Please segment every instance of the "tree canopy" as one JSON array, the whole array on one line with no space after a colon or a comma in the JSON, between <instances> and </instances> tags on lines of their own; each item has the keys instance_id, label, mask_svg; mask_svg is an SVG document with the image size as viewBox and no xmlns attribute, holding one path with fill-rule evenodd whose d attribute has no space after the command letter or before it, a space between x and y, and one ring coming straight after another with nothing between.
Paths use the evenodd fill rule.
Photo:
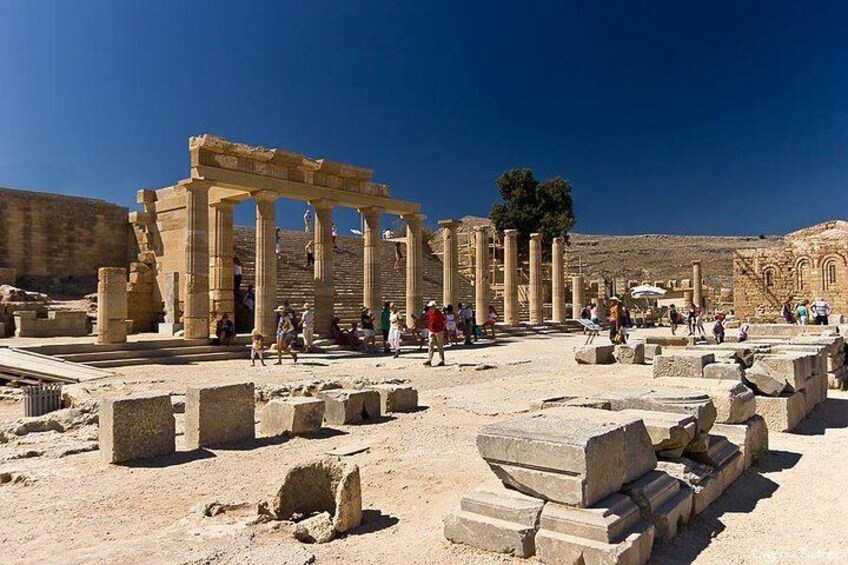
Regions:
<instances>
[{"instance_id":1,"label":"tree canopy","mask_svg":"<svg viewBox=\"0 0 848 565\"><path fill-rule=\"evenodd\" d=\"M490 217L496 229L501 233L506 229L516 229L520 249L525 249L531 233L538 232L542 234L543 246L547 253L553 238L560 236L566 237L575 220L573 209L572 187L568 180L557 177L540 182L535 179L532 170L524 168L509 170L503 173L497 180L502 201L494 205Z\"/></svg>"}]
</instances>

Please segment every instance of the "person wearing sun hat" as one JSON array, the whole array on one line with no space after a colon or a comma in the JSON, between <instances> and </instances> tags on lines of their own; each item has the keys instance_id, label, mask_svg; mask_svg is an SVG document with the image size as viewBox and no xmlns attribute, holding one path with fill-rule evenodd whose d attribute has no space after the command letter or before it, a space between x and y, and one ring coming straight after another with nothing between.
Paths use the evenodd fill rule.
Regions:
<instances>
[{"instance_id":1,"label":"person wearing sun hat","mask_svg":"<svg viewBox=\"0 0 848 565\"><path fill-rule=\"evenodd\" d=\"M309 302L303 304L303 311L301 315L301 321L300 323L304 341L304 351L311 352L313 348L314 332L314 313L311 309Z\"/></svg>"},{"instance_id":2,"label":"person wearing sun hat","mask_svg":"<svg viewBox=\"0 0 848 565\"><path fill-rule=\"evenodd\" d=\"M291 347L296 334L292 318L292 312L286 301L286 306L280 306L274 311L280 315L277 327L276 336L276 343L278 359L276 365L282 365L282 352L290 354L296 364L297 360L297 353Z\"/></svg>"},{"instance_id":3,"label":"person wearing sun hat","mask_svg":"<svg viewBox=\"0 0 848 565\"><path fill-rule=\"evenodd\" d=\"M609 323L610 321L610 339L612 343L623 343L626 338L624 333L622 330L625 317L623 307L618 297L614 296L610 298Z\"/></svg>"},{"instance_id":4,"label":"person wearing sun hat","mask_svg":"<svg viewBox=\"0 0 848 565\"><path fill-rule=\"evenodd\" d=\"M264 343L264 339L261 333L258 329L254 329L251 334L251 343L250 347L251 353L251 365L254 366L257 356L262 366L265 366L264 359L264 354L265 348Z\"/></svg>"}]
</instances>

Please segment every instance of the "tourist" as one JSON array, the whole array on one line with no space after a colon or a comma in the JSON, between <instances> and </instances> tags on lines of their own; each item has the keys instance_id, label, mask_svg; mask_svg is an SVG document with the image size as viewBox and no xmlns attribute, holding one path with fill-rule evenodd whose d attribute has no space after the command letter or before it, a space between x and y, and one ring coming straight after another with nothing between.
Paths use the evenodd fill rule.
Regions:
<instances>
[{"instance_id":1,"label":"tourist","mask_svg":"<svg viewBox=\"0 0 848 565\"><path fill-rule=\"evenodd\" d=\"M399 312L397 307L393 302L389 306L389 318L388 322L389 326L388 335L388 343L393 353L394 358L398 358L400 353L401 345L401 333L403 325L402 316Z\"/></svg>"},{"instance_id":2,"label":"tourist","mask_svg":"<svg viewBox=\"0 0 848 565\"><path fill-rule=\"evenodd\" d=\"M247 289L243 298L242 304L249 310L252 317L255 306L255 293L253 285L248 285Z\"/></svg>"},{"instance_id":3,"label":"tourist","mask_svg":"<svg viewBox=\"0 0 848 565\"><path fill-rule=\"evenodd\" d=\"M783 304L781 314L784 320L788 324L795 324L794 310L791 304L791 299L787 299Z\"/></svg>"},{"instance_id":4,"label":"tourist","mask_svg":"<svg viewBox=\"0 0 848 565\"><path fill-rule=\"evenodd\" d=\"M263 337L258 329L254 329L251 334L250 356L251 360L251 366L255 366L256 358L258 358L262 366L265 366L264 359L264 353L265 349Z\"/></svg>"},{"instance_id":5,"label":"tourist","mask_svg":"<svg viewBox=\"0 0 848 565\"><path fill-rule=\"evenodd\" d=\"M590 309L590 319L592 323L598 325L599 323L598 308L598 304L595 302L593 302Z\"/></svg>"},{"instance_id":6,"label":"tourist","mask_svg":"<svg viewBox=\"0 0 848 565\"><path fill-rule=\"evenodd\" d=\"M495 326L497 322L498 318L498 313L492 304L490 305L488 311L487 319L484 324L483 331L484 336L485 334L485 329L488 327L491 331L491 337L493 340L496 339L495 330Z\"/></svg>"},{"instance_id":7,"label":"tourist","mask_svg":"<svg viewBox=\"0 0 848 565\"><path fill-rule=\"evenodd\" d=\"M293 350L292 345L296 337L296 332L293 323L292 312L286 301L285 306L278 307L275 311L279 315L276 334L276 343L278 360L276 365L282 365L282 353L284 352L290 355L295 363L297 362L297 353Z\"/></svg>"},{"instance_id":8,"label":"tourist","mask_svg":"<svg viewBox=\"0 0 848 565\"><path fill-rule=\"evenodd\" d=\"M382 236L384 240L391 240L394 236L394 235L391 229L386 229L385 231L384 229Z\"/></svg>"},{"instance_id":9,"label":"tourist","mask_svg":"<svg viewBox=\"0 0 848 565\"><path fill-rule=\"evenodd\" d=\"M428 339L428 360L423 364L426 366L431 366L434 353L437 349L441 360L436 366L445 366L444 347L444 334L446 321L445 316L433 300L428 303L427 321Z\"/></svg>"},{"instance_id":10,"label":"tourist","mask_svg":"<svg viewBox=\"0 0 848 565\"><path fill-rule=\"evenodd\" d=\"M304 229L305 233L312 233L313 229L312 215L311 211L308 207L303 216L304 224Z\"/></svg>"},{"instance_id":11,"label":"tourist","mask_svg":"<svg viewBox=\"0 0 848 565\"><path fill-rule=\"evenodd\" d=\"M314 340L314 314L309 303L304 303L300 324L303 335L304 343L304 351L312 353Z\"/></svg>"},{"instance_id":12,"label":"tourist","mask_svg":"<svg viewBox=\"0 0 848 565\"><path fill-rule=\"evenodd\" d=\"M362 338L365 343L366 353L375 348L375 336L374 317L371 312L367 307L363 306L361 313L361 328Z\"/></svg>"},{"instance_id":13,"label":"tourist","mask_svg":"<svg viewBox=\"0 0 848 565\"><path fill-rule=\"evenodd\" d=\"M242 264L239 258L236 255L233 259L234 286L234 294L239 295L243 272Z\"/></svg>"},{"instance_id":14,"label":"tourist","mask_svg":"<svg viewBox=\"0 0 848 565\"><path fill-rule=\"evenodd\" d=\"M623 322L620 326L619 331L622 335L622 342L626 344L629 334L629 330L633 327L633 323L629 309L622 303L623 317Z\"/></svg>"},{"instance_id":15,"label":"tourist","mask_svg":"<svg viewBox=\"0 0 848 565\"><path fill-rule=\"evenodd\" d=\"M747 341L748 335L749 326L746 322L739 327L737 341L742 342Z\"/></svg>"},{"instance_id":16,"label":"tourist","mask_svg":"<svg viewBox=\"0 0 848 565\"><path fill-rule=\"evenodd\" d=\"M313 266L315 262L314 258L313 243L312 238L305 244L306 266L307 268Z\"/></svg>"},{"instance_id":17,"label":"tourist","mask_svg":"<svg viewBox=\"0 0 848 565\"><path fill-rule=\"evenodd\" d=\"M338 249L337 241L338 233L337 227L333 222L332 226L331 231L332 242L334 249Z\"/></svg>"},{"instance_id":18,"label":"tourist","mask_svg":"<svg viewBox=\"0 0 848 565\"><path fill-rule=\"evenodd\" d=\"M812 304L812 308L814 316L814 325L828 325L829 321L829 316L832 311L828 302L824 298L820 297Z\"/></svg>"},{"instance_id":19,"label":"tourist","mask_svg":"<svg viewBox=\"0 0 848 565\"><path fill-rule=\"evenodd\" d=\"M275 231L275 254L280 257L282 251L281 244L282 239L281 234L281 228L276 226Z\"/></svg>"},{"instance_id":20,"label":"tourist","mask_svg":"<svg viewBox=\"0 0 848 565\"><path fill-rule=\"evenodd\" d=\"M668 317L669 315L669 322L672 335L676 335L676 330L678 326L679 320L679 314L674 304L669 306Z\"/></svg>"},{"instance_id":21,"label":"tourist","mask_svg":"<svg viewBox=\"0 0 848 565\"><path fill-rule=\"evenodd\" d=\"M471 311L471 322L473 341L476 342L478 341L481 335L481 329L478 323L476 316L477 313L475 308L472 308L469 303L468 307Z\"/></svg>"},{"instance_id":22,"label":"tourist","mask_svg":"<svg viewBox=\"0 0 848 565\"><path fill-rule=\"evenodd\" d=\"M697 314L697 308L693 302L688 305L688 310L687 323L689 332L689 336L693 336L695 334L695 330Z\"/></svg>"},{"instance_id":23,"label":"tourist","mask_svg":"<svg viewBox=\"0 0 848 565\"><path fill-rule=\"evenodd\" d=\"M352 347L356 348L358 346L358 342L354 336L349 332L340 327L340 317L333 317L331 324L331 336L336 344L337 345L345 347Z\"/></svg>"},{"instance_id":24,"label":"tourist","mask_svg":"<svg viewBox=\"0 0 848 565\"><path fill-rule=\"evenodd\" d=\"M403 259L402 246L401 242L395 242L395 257L394 268L396 271L400 269L400 266Z\"/></svg>"},{"instance_id":25,"label":"tourist","mask_svg":"<svg viewBox=\"0 0 848 565\"><path fill-rule=\"evenodd\" d=\"M383 309L381 313L381 330L384 347L384 352L389 352L390 349L388 341L390 329L391 307L390 303L388 301L383 303Z\"/></svg>"},{"instance_id":26,"label":"tourist","mask_svg":"<svg viewBox=\"0 0 848 565\"><path fill-rule=\"evenodd\" d=\"M422 317L413 312L411 315L412 322L412 326L411 331L413 337L417 342L419 346L419 352L422 351L425 344L427 340L426 339L423 332L427 331L423 327Z\"/></svg>"},{"instance_id":27,"label":"tourist","mask_svg":"<svg viewBox=\"0 0 848 565\"><path fill-rule=\"evenodd\" d=\"M705 310L700 306L696 306L695 330L702 337L706 337L704 325L704 320Z\"/></svg>"},{"instance_id":28,"label":"tourist","mask_svg":"<svg viewBox=\"0 0 848 565\"><path fill-rule=\"evenodd\" d=\"M591 310L589 306L588 305L583 307L580 314L580 318L583 320L591 320Z\"/></svg>"},{"instance_id":29,"label":"tourist","mask_svg":"<svg viewBox=\"0 0 848 565\"><path fill-rule=\"evenodd\" d=\"M725 340L725 330L724 325L721 319L716 318L713 328L713 334L715 338L717 344L722 344Z\"/></svg>"},{"instance_id":30,"label":"tourist","mask_svg":"<svg viewBox=\"0 0 848 565\"><path fill-rule=\"evenodd\" d=\"M807 325L809 318L809 311L808 307L809 301L805 299L796 307L796 312L799 325Z\"/></svg>"},{"instance_id":31,"label":"tourist","mask_svg":"<svg viewBox=\"0 0 848 565\"><path fill-rule=\"evenodd\" d=\"M236 333L234 323L229 317L228 313L223 313L216 323L216 335L220 345L228 346L233 344L236 337Z\"/></svg>"},{"instance_id":32,"label":"tourist","mask_svg":"<svg viewBox=\"0 0 848 565\"><path fill-rule=\"evenodd\" d=\"M475 329L474 318L474 313L469 303L463 307L461 304L461 316L463 327L464 339L464 345L472 345L472 338Z\"/></svg>"},{"instance_id":33,"label":"tourist","mask_svg":"<svg viewBox=\"0 0 848 565\"><path fill-rule=\"evenodd\" d=\"M446 329L447 343L451 345L451 346L458 345L459 342L457 334L457 323L453 305L447 305L445 310L446 322Z\"/></svg>"},{"instance_id":34,"label":"tourist","mask_svg":"<svg viewBox=\"0 0 848 565\"><path fill-rule=\"evenodd\" d=\"M620 344L625 343L626 339L625 333L621 331L624 323L624 313L623 308L618 298L614 296L610 298L609 320L610 324L609 336L612 344Z\"/></svg>"}]
</instances>

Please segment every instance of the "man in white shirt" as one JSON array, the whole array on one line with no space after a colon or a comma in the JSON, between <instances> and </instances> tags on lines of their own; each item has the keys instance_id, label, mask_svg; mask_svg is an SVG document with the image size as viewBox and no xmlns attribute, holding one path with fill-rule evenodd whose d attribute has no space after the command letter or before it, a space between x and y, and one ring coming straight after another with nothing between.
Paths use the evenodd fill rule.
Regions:
<instances>
[{"instance_id":1,"label":"man in white shirt","mask_svg":"<svg viewBox=\"0 0 848 565\"><path fill-rule=\"evenodd\" d=\"M310 307L309 303L305 303L303 306L303 311L301 317L301 325L304 341L304 351L311 352L313 347L314 333L314 314Z\"/></svg>"},{"instance_id":2,"label":"man in white shirt","mask_svg":"<svg viewBox=\"0 0 848 565\"><path fill-rule=\"evenodd\" d=\"M313 228L311 210L307 208L303 216L305 233L311 233Z\"/></svg>"}]
</instances>

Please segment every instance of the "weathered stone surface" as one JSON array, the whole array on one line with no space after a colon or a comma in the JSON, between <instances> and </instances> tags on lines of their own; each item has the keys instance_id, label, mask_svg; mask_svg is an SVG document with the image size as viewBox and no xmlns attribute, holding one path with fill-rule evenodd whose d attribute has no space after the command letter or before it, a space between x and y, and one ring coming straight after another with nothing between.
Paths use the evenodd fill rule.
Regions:
<instances>
[{"instance_id":1,"label":"weathered stone surface","mask_svg":"<svg viewBox=\"0 0 848 565\"><path fill-rule=\"evenodd\" d=\"M375 390L346 390L333 389L321 392L317 396L325 401L325 421L332 425L359 424L364 421L376 419L381 416L381 401L380 394Z\"/></svg>"},{"instance_id":2,"label":"weathered stone surface","mask_svg":"<svg viewBox=\"0 0 848 565\"><path fill-rule=\"evenodd\" d=\"M773 369L768 365L758 361L750 368L745 371L744 382L760 394L766 396L778 396L787 388L788 384L785 377Z\"/></svg>"},{"instance_id":3,"label":"weathered stone surface","mask_svg":"<svg viewBox=\"0 0 848 565\"><path fill-rule=\"evenodd\" d=\"M697 423L694 416L678 413L627 409L618 413L642 419L652 443L653 448L655 452L667 452L671 450L683 450L694 439L697 429Z\"/></svg>"},{"instance_id":4,"label":"weathered stone surface","mask_svg":"<svg viewBox=\"0 0 848 565\"><path fill-rule=\"evenodd\" d=\"M546 501L524 495L516 491L507 489L499 482L490 481L480 485L476 490L462 497L460 510L447 515L444 524L444 536L454 543L460 543L491 552L511 554L520 557L529 557L535 554L535 536L540 514Z\"/></svg>"},{"instance_id":5,"label":"weathered stone surface","mask_svg":"<svg viewBox=\"0 0 848 565\"><path fill-rule=\"evenodd\" d=\"M637 506L643 519L654 525L657 539L664 542L668 541L676 535L678 528L689 521L693 506L693 492L689 489L682 489L679 481L662 471L654 470L623 488L622 493L627 495Z\"/></svg>"},{"instance_id":6,"label":"weathered stone surface","mask_svg":"<svg viewBox=\"0 0 848 565\"><path fill-rule=\"evenodd\" d=\"M547 565L612 564L643 564L649 559L654 537L654 527L642 519L639 509L628 497L616 493L599 502L591 508L577 508L555 503L546 504L540 519L540 528L536 536L536 548L539 559Z\"/></svg>"},{"instance_id":7,"label":"weathered stone surface","mask_svg":"<svg viewBox=\"0 0 848 565\"><path fill-rule=\"evenodd\" d=\"M332 518L329 512L322 512L295 524L293 532L293 536L300 541L307 543L317 543L319 544L331 542L335 537L336 531L333 526Z\"/></svg>"},{"instance_id":8,"label":"weathered stone surface","mask_svg":"<svg viewBox=\"0 0 848 565\"><path fill-rule=\"evenodd\" d=\"M763 417L766 423L769 432L784 432L791 431L804 418L806 406L802 392L797 392L788 395L776 397L759 397L757 400L757 414Z\"/></svg>"},{"instance_id":9,"label":"weathered stone surface","mask_svg":"<svg viewBox=\"0 0 848 565\"><path fill-rule=\"evenodd\" d=\"M692 453L691 458L696 461L703 463L717 469L721 468L732 458L741 452L736 445L729 442L725 437L712 434L710 433L708 450L698 453Z\"/></svg>"},{"instance_id":10,"label":"weathered stone surface","mask_svg":"<svg viewBox=\"0 0 848 565\"><path fill-rule=\"evenodd\" d=\"M756 361L768 367L786 380L788 392L794 392L803 389L807 379L812 373L812 364L808 357L804 354L781 353L783 354L767 354L755 356Z\"/></svg>"},{"instance_id":11,"label":"weathered stone surface","mask_svg":"<svg viewBox=\"0 0 848 565\"><path fill-rule=\"evenodd\" d=\"M708 466L685 458L680 458L676 460L659 460L657 469L677 479L684 489L691 489L693 496L692 516L697 515L715 501L724 492L724 483L719 473Z\"/></svg>"},{"instance_id":12,"label":"weathered stone surface","mask_svg":"<svg viewBox=\"0 0 848 565\"><path fill-rule=\"evenodd\" d=\"M410 412L418 409L418 391L410 385L396 384L381 384L368 387L375 390L380 394L381 412L383 414L398 412Z\"/></svg>"},{"instance_id":13,"label":"weathered stone surface","mask_svg":"<svg viewBox=\"0 0 848 565\"><path fill-rule=\"evenodd\" d=\"M612 410L617 411L630 409L689 414L695 417L698 427L698 431L708 432L716 420L716 408L708 395L701 391L681 389L676 387L657 386L650 387L619 389L607 392L601 397L610 402Z\"/></svg>"},{"instance_id":14,"label":"weathered stone surface","mask_svg":"<svg viewBox=\"0 0 848 565\"><path fill-rule=\"evenodd\" d=\"M662 354L662 346L659 344L645 344L645 359L648 361L653 361L655 357Z\"/></svg>"},{"instance_id":15,"label":"weathered stone surface","mask_svg":"<svg viewBox=\"0 0 848 565\"><path fill-rule=\"evenodd\" d=\"M99 423L99 446L102 458L108 463L119 463L134 460L152 458L169 455L175 453L175 422L169 393L152 391L120 397L105 398L100 404Z\"/></svg>"},{"instance_id":16,"label":"weathered stone surface","mask_svg":"<svg viewBox=\"0 0 848 565\"><path fill-rule=\"evenodd\" d=\"M325 408L324 401L320 399L307 397L292 397L285 399L274 399L268 402L262 411L260 421L260 431L265 436L291 435L293 436L317 433L322 426Z\"/></svg>"},{"instance_id":17,"label":"weathered stone surface","mask_svg":"<svg viewBox=\"0 0 848 565\"><path fill-rule=\"evenodd\" d=\"M608 364L614 362L613 354L615 349L613 345L592 344L588 345L575 347L574 353L575 361L579 364Z\"/></svg>"},{"instance_id":18,"label":"weathered stone surface","mask_svg":"<svg viewBox=\"0 0 848 565\"><path fill-rule=\"evenodd\" d=\"M328 512L332 518L333 527L336 532L343 533L359 525L362 518L362 508L360 474L358 466L350 462L344 462L330 458L325 458L298 465L288 471L278 492L272 501L271 510L279 520L290 520L297 515L303 516L318 512Z\"/></svg>"},{"instance_id":19,"label":"weathered stone surface","mask_svg":"<svg viewBox=\"0 0 848 565\"><path fill-rule=\"evenodd\" d=\"M737 446L743 455L743 467L747 469L764 456L768 451L768 429L765 419L757 414L742 424L717 424L713 427L711 435L724 437L731 443Z\"/></svg>"},{"instance_id":20,"label":"weathered stone surface","mask_svg":"<svg viewBox=\"0 0 848 565\"><path fill-rule=\"evenodd\" d=\"M756 400L752 391L741 382L733 380L666 378L656 380L658 386L679 387L704 393L711 399L717 414L715 422L720 423L740 423L749 419L756 411Z\"/></svg>"},{"instance_id":21,"label":"weathered stone surface","mask_svg":"<svg viewBox=\"0 0 848 565\"><path fill-rule=\"evenodd\" d=\"M642 342L632 342L634 343L616 345L614 351L614 357L617 363L624 364L645 364L645 344Z\"/></svg>"},{"instance_id":22,"label":"weathered stone surface","mask_svg":"<svg viewBox=\"0 0 848 565\"><path fill-rule=\"evenodd\" d=\"M713 353L718 361L720 356L725 359L730 359L738 363L744 367L750 367L754 360L754 349L750 346L746 344L726 343L722 344L689 346L685 347L687 351L695 351L703 353Z\"/></svg>"},{"instance_id":23,"label":"weathered stone surface","mask_svg":"<svg viewBox=\"0 0 848 565\"><path fill-rule=\"evenodd\" d=\"M809 377L805 386L801 391L803 395L805 403L805 414L812 412L821 401L821 391L818 378L814 376Z\"/></svg>"},{"instance_id":24,"label":"weathered stone surface","mask_svg":"<svg viewBox=\"0 0 848 565\"><path fill-rule=\"evenodd\" d=\"M743 379L744 371L743 366L735 362L730 363L714 363L704 367L704 378L709 379L740 381Z\"/></svg>"},{"instance_id":25,"label":"weathered stone surface","mask_svg":"<svg viewBox=\"0 0 848 565\"><path fill-rule=\"evenodd\" d=\"M185 421L185 444L187 449L198 449L202 447L252 440L255 435L254 384L251 382L220 385L198 386L188 386L186 390Z\"/></svg>"},{"instance_id":26,"label":"weathered stone surface","mask_svg":"<svg viewBox=\"0 0 848 565\"><path fill-rule=\"evenodd\" d=\"M653 374L654 378L671 377L702 378L704 367L714 362L716 357L711 353L701 353L694 351L685 351L673 354L663 354L655 357L653 361Z\"/></svg>"}]
</instances>

